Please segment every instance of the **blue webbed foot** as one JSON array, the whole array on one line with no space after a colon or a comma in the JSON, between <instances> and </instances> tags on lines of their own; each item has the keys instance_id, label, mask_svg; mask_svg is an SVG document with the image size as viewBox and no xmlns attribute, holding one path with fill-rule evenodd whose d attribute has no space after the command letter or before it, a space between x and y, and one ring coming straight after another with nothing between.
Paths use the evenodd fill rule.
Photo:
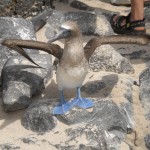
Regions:
<instances>
[{"instance_id":1,"label":"blue webbed foot","mask_svg":"<svg viewBox=\"0 0 150 150\"><path fill-rule=\"evenodd\" d=\"M84 109L90 108L94 106L93 100L92 102L91 100L84 98L75 98L75 100L74 98L72 102L71 102L73 106L77 106Z\"/></svg>"},{"instance_id":2,"label":"blue webbed foot","mask_svg":"<svg viewBox=\"0 0 150 150\"><path fill-rule=\"evenodd\" d=\"M60 98L61 102L55 107L54 106L53 113L54 114L64 114L71 109L72 109L73 105L69 102L64 99L63 89L62 91L61 89L60 94Z\"/></svg>"},{"instance_id":3,"label":"blue webbed foot","mask_svg":"<svg viewBox=\"0 0 150 150\"><path fill-rule=\"evenodd\" d=\"M74 106L69 102L64 101L66 102L62 103L59 103L55 108L54 106L53 113L54 114L64 114L72 108Z\"/></svg>"},{"instance_id":4,"label":"blue webbed foot","mask_svg":"<svg viewBox=\"0 0 150 150\"><path fill-rule=\"evenodd\" d=\"M84 109L90 108L94 106L94 105L93 101L89 100L90 99L82 98L81 95L80 89L81 88L77 87L77 98L73 99L73 101L71 102L73 106L77 106Z\"/></svg>"}]
</instances>

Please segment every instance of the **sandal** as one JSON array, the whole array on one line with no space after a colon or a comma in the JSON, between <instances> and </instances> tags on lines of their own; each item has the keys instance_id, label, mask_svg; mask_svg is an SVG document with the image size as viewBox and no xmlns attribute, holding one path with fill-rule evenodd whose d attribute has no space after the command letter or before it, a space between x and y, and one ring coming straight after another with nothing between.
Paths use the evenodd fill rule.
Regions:
<instances>
[{"instance_id":1,"label":"sandal","mask_svg":"<svg viewBox=\"0 0 150 150\"><path fill-rule=\"evenodd\" d=\"M116 15L116 14L111 17L110 22L111 26L115 33L119 34L134 35L144 35L146 34L145 25L145 19L141 20L137 20L137 21L130 22L130 17L131 13L127 16L118 16L116 20L115 21L113 20ZM144 27L144 29L142 30L138 30L134 29L137 27ZM121 25L124 20L126 20L126 21L125 25Z\"/></svg>"}]
</instances>

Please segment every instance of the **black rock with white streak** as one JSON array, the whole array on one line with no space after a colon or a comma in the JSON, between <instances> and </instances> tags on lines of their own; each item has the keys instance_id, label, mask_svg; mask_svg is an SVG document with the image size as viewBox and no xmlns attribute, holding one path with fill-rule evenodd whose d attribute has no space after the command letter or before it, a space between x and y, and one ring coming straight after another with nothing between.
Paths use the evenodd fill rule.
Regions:
<instances>
[{"instance_id":1,"label":"black rock with white streak","mask_svg":"<svg viewBox=\"0 0 150 150\"><path fill-rule=\"evenodd\" d=\"M36 40L34 29L32 22L29 21L24 19L18 18L4 17L0 17L0 41L2 41L4 39L14 39L12 38L21 39L32 40ZM19 55L18 53L12 50L7 48L8 47L2 46L0 43L0 76L1 78L1 73L3 66L7 60L9 58L15 55ZM26 50L28 54L30 53L35 54L39 53L38 51L28 50L30 49Z\"/></svg>"},{"instance_id":2,"label":"black rock with white streak","mask_svg":"<svg viewBox=\"0 0 150 150\"><path fill-rule=\"evenodd\" d=\"M3 84L2 88L3 94L3 98L4 110L8 112L8 111L12 111L20 109L25 108L31 103L31 97L36 94L37 94L42 91L45 87L45 85L51 77L52 75L52 64L51 55L45 54L32 54L34 55L29 55L34 58L35 62L39 63L38 64L46 69L36 67L23 57L19 56L15 56L8 60L4 67L2 72Z\"/></svg>"}]
</instances>

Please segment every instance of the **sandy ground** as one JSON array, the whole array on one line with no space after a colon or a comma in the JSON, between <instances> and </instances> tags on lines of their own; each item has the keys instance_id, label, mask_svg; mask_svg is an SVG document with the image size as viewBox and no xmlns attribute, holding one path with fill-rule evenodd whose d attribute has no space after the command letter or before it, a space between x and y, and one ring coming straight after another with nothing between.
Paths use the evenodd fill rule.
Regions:
<instances>
[{"instance_id":1,"label":"sandy ground","mask_svg":"<svg viewBox=\"0 0 150 150\"><path fill-rule=\"evenodd\" d=\"M25 150L41 150L46 149L44 150L55 150L54 148L52 149L48 143L46 143L43 145L31 145L23 144L17 139L21 139L23 137L31 137L33 136L38 138L39 139L51 139L55 144L55 138L56 138L53 133L59 129L54 129L51 134L47 133L43 135L37 135L37 134L25 129L21 124L21 119L23 114L25 110L24 110L8 113L3 112L2 107L0 107L0 144L9 143L15 143L16 145L20 145ZM144 117L144 113L139 100L139 89L137 86L133 86L133 97L134 117L134 121L135 129L137 133L137 146L134 145L134 136L136 135L132 134L127 136L126 142L132 146L133 146L134 150L146 150L144 140L144 136L149 132L150 134L150 130L147 128L148 124ZM121 12L122 14L126 14L126 12L130 9L126 7L116 7L111 5L107 3L101 2L97 0L79 0L89 5L90 6L97 8L104 8L108 10ZM49 83L49 84L46 89L38 98L42 97L43 98L57 98L59 97L55 78L55 74L53 78ZM135 71L136 72L130 76L134 78L138 80L139 75L141 72L146 66L140 59L132 61ZM42 28L37 34L37 36L38 40L43 41L47 41L47 40L44 35L45 29L46 28ZM67 11L71 10L78 11L67 6L67 7L62 4L58 4L60 5L54 4L56 5L56 9L61 10ZM92 80L96 80L98 77L97 73L89 72L85 81L86 82L92 76ZM65 93L65 97L70 97L74 96L74 90L70 92L68 92L69 94ZM61 123L60 123L59 127L61 127L60 132L63 127L63 130L67 128L67 126ZM122 92L118 89L113 88L112 93L118 92ZM64 137L57 137L57 138L61 143L65 137ZM101 71L100 75L103 76L110 73L102 72ZM115 99L116 99L120 100L117 94ZM126 148L122 146L122 150L126 150ZM62 45L64 44L60 43L58 44ZM121 76L125 76L127 75L123 75ZM53 92L48 92L51 91Z\"/></svg>"}]
</instances>

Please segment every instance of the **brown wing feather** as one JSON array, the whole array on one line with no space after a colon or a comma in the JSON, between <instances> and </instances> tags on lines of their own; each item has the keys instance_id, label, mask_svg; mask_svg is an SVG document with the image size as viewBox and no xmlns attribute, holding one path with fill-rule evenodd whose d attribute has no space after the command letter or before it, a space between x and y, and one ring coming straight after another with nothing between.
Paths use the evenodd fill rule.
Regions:
<instances>
[{"instance_id":1,"label":"brown wing feather","mask_svg":"<svg viewBox=\"0 0 150 150\"><path fill-rule=\"evenodd\" d=\"M112 36L101 36L96 38L92 38L89 42L88 41L84 48L84 52L87 59L89 60L89 59L97 47L98 47L105 44L132 44L145 45L149 43L150 43L150 36L146 35L144 36L140 36L134 35L136 36L132 35L134 36L120 35L114 35Z\"/></svg>"},{"instance_id":2,"label":"brown wing feather","mask_svg":"<svg viewBox=\"0 0 150 150\"><path fill-rule=\"evenodd\" d=\"M41 68L44 68L38 65L38 64L34 62L32 58L29 56L28 55L23 49L18 46L14 46L13 49L14 49L23 56L31 62L37 66Z\"/></svg>"},{"instance_id":3,"label":"brown wing feather","mask_svg":"<svg viewBox=\"0 0 150 150\"><path fill-rule=\"evenodd\" d=\"M1 44L13 49L17 51L15 48L17 48L14 46L19 46L21 48L26 48L36 50L41 50L50 54L56 57L56 58L60 59L63 53L63 51L61 47L60 46L56 44L52 44L44 42L29 40L12 39L11 39L7 39L3 40Z\"/></svg>"}]
</instances>

